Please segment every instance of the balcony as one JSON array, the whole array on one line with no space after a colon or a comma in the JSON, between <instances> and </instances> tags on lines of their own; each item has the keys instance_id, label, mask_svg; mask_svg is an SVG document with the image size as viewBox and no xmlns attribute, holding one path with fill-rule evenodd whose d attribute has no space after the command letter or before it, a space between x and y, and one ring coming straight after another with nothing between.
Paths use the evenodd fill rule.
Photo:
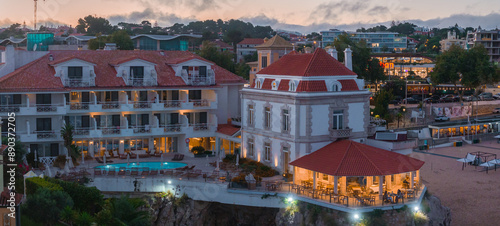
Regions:
<instances>
[{"instance_id":1,"label":"balcony","mask_svg":"<svg viewBox=\"0 0 500 226\"><path fill-rule=\"evenodd\" d=\"M55 131L34 131L34 134L36 134L37 139L41 140L45 140L56 139L58 137Z\"/></svg>"},{"instance_id":2,"label":"balcony","mask_svg":"<svg viewBox=\"0 0 500 226\"><path fill-rule=\"evenodd\" d=\"M209 130L209 124L205 123L198 123L196 124L190 124L189 126L193 128L193 131L205 131Z\"/></svg>"},{"instance_id":3,"label":"balcony","mask_svg":"<svg viewBox=\"0 0 500 226\"><path fill-rule=\"evenodd\" d=\"M159 102L164 105L164 108L180 108L182 103L182 101L178 100L164 100Z\"/></svg>"},{"instance_id":4,"label":"balcony","mask_svg":"<svg viewBox=\"0 0 500 226\"><path fill-rule=\"evenodd\" d=\"M121 131L119 126L113 126L111 127L100 127L97 129L101 130L102 135L110 135L121 134Z\"/></svg>"},{"instance_id":5,"label":"balcony","mask_svg":"<svg viewBox=\"0 0 500 226\"><path fill-rule=\"evenodd\" d=\"M62 80L65 87L88 87L95 86L95 79L93 78L89 78L91 79L64 79Z\"/></svg>"},{"instance_id":6,"label":"balcony","mask_svg":"<svg viewBox=\"0 0 500 226\"><path fill-rule=\"evenodd\" d=\"M55 112L57 111L57 107L56 105L46 104L37 104L36 107L36 111L39 112Z\"/></svg>"},{"instance_id":7,"label":"balcony","mask_svg":"<svg viewBox=\"0 0 500 226\"><path fill-rule=\"evenodd\" d=\"M89 110L89 106L90 102L77 102L79 103L75 102L71 102L67 104L69 105L69 110L76 110L74 111L81 110Z\"/></svg>"},{"instance_id":8,"label":"balcony","mask_svg":"<svg viewBox=\"0 0 500 226\"><path fill-rule=\"evenodd\" d=\"M151 108L151 106L153 102L145 101L136 101L134 102L130 102L128 103L133 104L133 108L136 109L147 109Z\"/></svg>"},{"instance_id":9,"label":"balcony","mask_svg":"<svg viewBox=\"0 0 500 226\"><path fill-rule=\"evenodd\" d=\"M181 75L184 81L187 85L198 86L215 85L215 74L213 70L211 69L207 69L207 74L205 75L199 75L199 71L190 71L182 70Z\"/></svg>"},{"instance_id":10,"label":"balcony","mask_svg":"<svg viewBox=\"0 0 500 226\"><path fill-rule=\"evenodd\" d=\"M205 99L200 99L202 100L189 100L190 103L193 103L193 107L206 107L210 106L210 102L209 101Z\"/></svg>"},{"instance_id":11,"label":"balcony","mask_svg":"<svg viewBox=\"0 0 500 226\"><path fill-rule=\"evenodd\" d=\"M90 128L75 128L73 131L73 135L76 136L86 136L90 134Z\"/></svg>"},{"instance_id":12,"label":"balcony","mask_svg":"<svg viewBox=\"0 0 500 226\"><path fill-rule=\"evenodd\" d=\"M331 129L330 132L330 136L335 139L344 138L349 138L351 135L352 129Z\"/></svg>"},{"instance_id":13,"label":"balcony","mask_svg":"<svg viewBox=\"0 0 500 226\"><path fill-rule=\"evenodd\" d=\"M181 126L183 125L179 124L163 124L165 125L160 125L161 128L163 128L165 133L176 132L181 132Z\"/></svg>"},{"instance_id":14,"label":"balcony","mask_svg":"<svg viewBox=\"0 0 500 226\"><path fill-rule=\"evenodd\" d=\"M130 129L132 129L134 134L140 134L151 133L151 126L149 125L139 125L137 126L131 126Z\"/></svg>"},{"instance_id":15,"label":"balcony","mask_svg":"<svg viewBox=\"0 0 500 226\"><path fill-rule=\"evenodd\" d=\"M116 101L112 102L105 101L107 102L99 102L99 103L104 111L105 108L106 109L120 109L120 102Z\"/></svg>"},{"instance_id":16,"label":"balcony","mask_svg":"<svg viewBox=\"0 0 500 226\"><path fill-rule=\"evenodd\" d=\"M9 113L12 112L19 112L21 107L25 107L22 105L18 105L10 104L8 105L0 105L0 113L5 112Z\"/></svg>"},{"instance_id":17,"label":"balcony","mask_svg":"<svg viewBox=\"0 0 500 226\"><path fill-rule=\"evenodd\" d=\"M153 78L130 78L127 80L125 80L128 86L157 86L157 80Z\"/></svg>"}]
</instances>

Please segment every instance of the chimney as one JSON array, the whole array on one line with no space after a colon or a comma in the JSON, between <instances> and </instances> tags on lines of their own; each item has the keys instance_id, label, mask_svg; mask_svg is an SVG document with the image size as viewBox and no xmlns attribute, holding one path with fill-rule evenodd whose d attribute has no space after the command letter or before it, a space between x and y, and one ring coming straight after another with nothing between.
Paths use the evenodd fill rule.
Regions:
<instances>
[{"instance_id":1,"label":"chimney","mask_svg":"<svg viewBox=\"0 0 500 226\"><path fill-rule=\"evenodd\" d=\"M344 60L344 64L348 69L352 71L353 70L352 67L352 52L349 46L348 48L346 48L344 52L345 54Z\"/></svg>"},{"instance_id":2,"label":"chimney","mask_svg":"<svg viewBox=\"0 0 500 226\"><path fill-rule=\"evenodd\" d=\"M0 59L1 59L0 63L4 63L4 65L0 70L0 77L2 77L12 72L16 69L16 57L15 49L12 45L8 45L7 47L6 45L5 51L1 53Z\"/></svg>"},{"instance_id":3,"label":"chimney","mask_svg":"<svg viewBox=\"0 0 500 226\"><path fill-rule=\"evenodd\" d=\"M53 55L51 53L49 56L49 61L53 61L54 59Z\"/></svg>"},{"instance_id":4,"label":"chimney","mask_svg":"<svg viewBox=\"0 0 500 226\"><path fill-rule=\"evenodd\" d=\"M338 53L336 49L335 48L335 47L331 48L330 49L329 47L328 52L331 56L337 60L338 60Z\"/></svg>"}]
</instances>

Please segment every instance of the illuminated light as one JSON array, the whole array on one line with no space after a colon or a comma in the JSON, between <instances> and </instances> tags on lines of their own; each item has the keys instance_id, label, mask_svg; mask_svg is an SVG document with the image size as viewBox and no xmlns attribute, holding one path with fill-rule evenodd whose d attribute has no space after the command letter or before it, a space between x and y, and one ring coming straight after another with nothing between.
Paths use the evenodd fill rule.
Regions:
<instances>
[{"instance_id":1,"label":"illuminated light","mask_svg":"<svg viewBox=\"0 0 500 226\"><path fill-rule=\"evenodd\" d=\"M418 205L417 207L416 205L414 208L414 211L418 211L419 209Z\"/></svg>"},{"instance_id":2,"label":"illuminated light","mask_svg":"<svg viewBox=\"0 0 500 226\"><path fill-rule=\"evenodd\" d=\"M171 184L172 183L171 180L168 180L168 184Z\"/></svg>"},{"instance_id":3,"label":"illuminated light","mask_svg":"<svg viewBox=\"0 0 500 226\"><path fill-rule=\"evenodd\" d=\"M288 202L292 202L294 199L292 197L288 197L287 200Z\"/></svg>"},{"instance_id":4,"label":"illuminated light","mask_svg":"<svg viewBox=\"0 0 500 226\"><path fill-rule=\"evenodd\" d=\"M354 219L357 219L355 220L359 219L360 215L359 217L359 214L354 214Z\"/></svg>"}]
</instances>

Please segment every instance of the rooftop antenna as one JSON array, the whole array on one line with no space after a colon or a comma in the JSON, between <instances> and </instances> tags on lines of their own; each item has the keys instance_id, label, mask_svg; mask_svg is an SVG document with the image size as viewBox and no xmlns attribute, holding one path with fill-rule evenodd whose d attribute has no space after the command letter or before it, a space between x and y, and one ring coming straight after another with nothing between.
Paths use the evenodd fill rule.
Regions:
<instances>
[{"instance_id":1,"label":"rooftop antenna","mask_svg":"<svg viewBox=\"0 0 500 226\"><path fill-rule=\"evenodd\" d=\"M37 28L37 4L38 0L34 0L34 29L36 32ZM44 1L46 0L42 0Z\"/></svg>"}]
</instances>

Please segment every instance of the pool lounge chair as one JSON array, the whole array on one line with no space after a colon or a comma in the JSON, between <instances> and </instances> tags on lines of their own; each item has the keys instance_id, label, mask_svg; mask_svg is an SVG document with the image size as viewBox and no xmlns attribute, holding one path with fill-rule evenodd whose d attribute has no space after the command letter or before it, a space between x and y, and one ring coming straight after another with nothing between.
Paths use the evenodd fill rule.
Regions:
<instances>
[{"instance_id":1,"label":"pool lounge chair","mask_svg":"<svg viewBox=\"0 0 500 226\"><path fill-rule=\"evenodd\" d=\"M172 157L172 161L179 161L183 160L184 156L183 154L175 154L173 158Z\"/></svg>"},{"instance_id":2,"label":"pool lounge chair","mask_svg":"<svg viewBox=\"0 0 500 226\"><path fill-rule=\"evenodd\" d=\"M138 172L138 168L135 167L131 169L131 174L129 175L134 176L138 176L139 170Z\"/></svg>"},{"instance_id":3,"label":"pool lounge chair","mask_svg":"<svg viewBox=\"0 0 500 226\"><path fill-rule=\"evenodd\" d=\"M201 175L202 173L202 171L198 169L198 170L193 171L195 172L188 172L187 175L189 181L189 178L195 178Z\"/></svg>"},{"instance_id":4,"label":"pool lounge chair","mask_svg":"<svg viewBox=\"0 0 500 226\"><path fill-rule=\"evenodd\" d=\"M474 162L477 157L476 155L471 155L473 154L468 153L466 157L467 158L458 159L456 160L463 163L462 167L462 171L463 170L467 163L471 163Z\"/></svg>"},{"instance_id":5,"label":"pool lounge chair","mask_svg":"<svg viewBox=\"0 0 500 226\"><path fill-rule=\"evenodd\" d=\"M110 167L108 170L107 175L110 176L115 176L116 172L114 167Z\"/></svg>"},{"instance_id":6,"label":"pool lounge chair","mask_svg":"<svg viewBox=\"0 0 500 226\"><path fill-rule=\"evenodd\" d=\"M151 170L150 174L148 175L153 176L159 175L158 174L158 170Z\"/></svg>"},{"instance_id":7,"label":"pool lounge chair","mask_svg":"<svg viewBox=\"0 0 500 226\"><path fill-rule=\"evenodd\" d=\"M174 171L170 169L164 171L164 176L168 177L172 177L174 175Z\"/></svg>"},{"instance_id":8,"label":"pool lounge chair","mask_svg":"<svg viewBox=\"0 0 500 226\"><path fill-rule=\"evenodd\" d=\"M119 176L122 176L126 174L126 168L124 167L120 167L118 173Z\"/></svg>"},{"instance_id":9,"label":"pool lounge chair","mask_svg":"<svg viewBox=\"0 0 500 226\"><path fill-rule=\"evenodd\" d=\"M149 167L144 167L142 171L141 176L149 176L149 169L150 171Z\"/></svg>"},{"instance_id":10,"label":"pool lounge chair","mask_svg":"<svg viewBox=\"0 0 500 226\"><path fill-rule=\"evenodd\" d=\"M102 175L102 172L100 168L94 168L94 176L98 176Z\"/></svg>"}]
</instances>

